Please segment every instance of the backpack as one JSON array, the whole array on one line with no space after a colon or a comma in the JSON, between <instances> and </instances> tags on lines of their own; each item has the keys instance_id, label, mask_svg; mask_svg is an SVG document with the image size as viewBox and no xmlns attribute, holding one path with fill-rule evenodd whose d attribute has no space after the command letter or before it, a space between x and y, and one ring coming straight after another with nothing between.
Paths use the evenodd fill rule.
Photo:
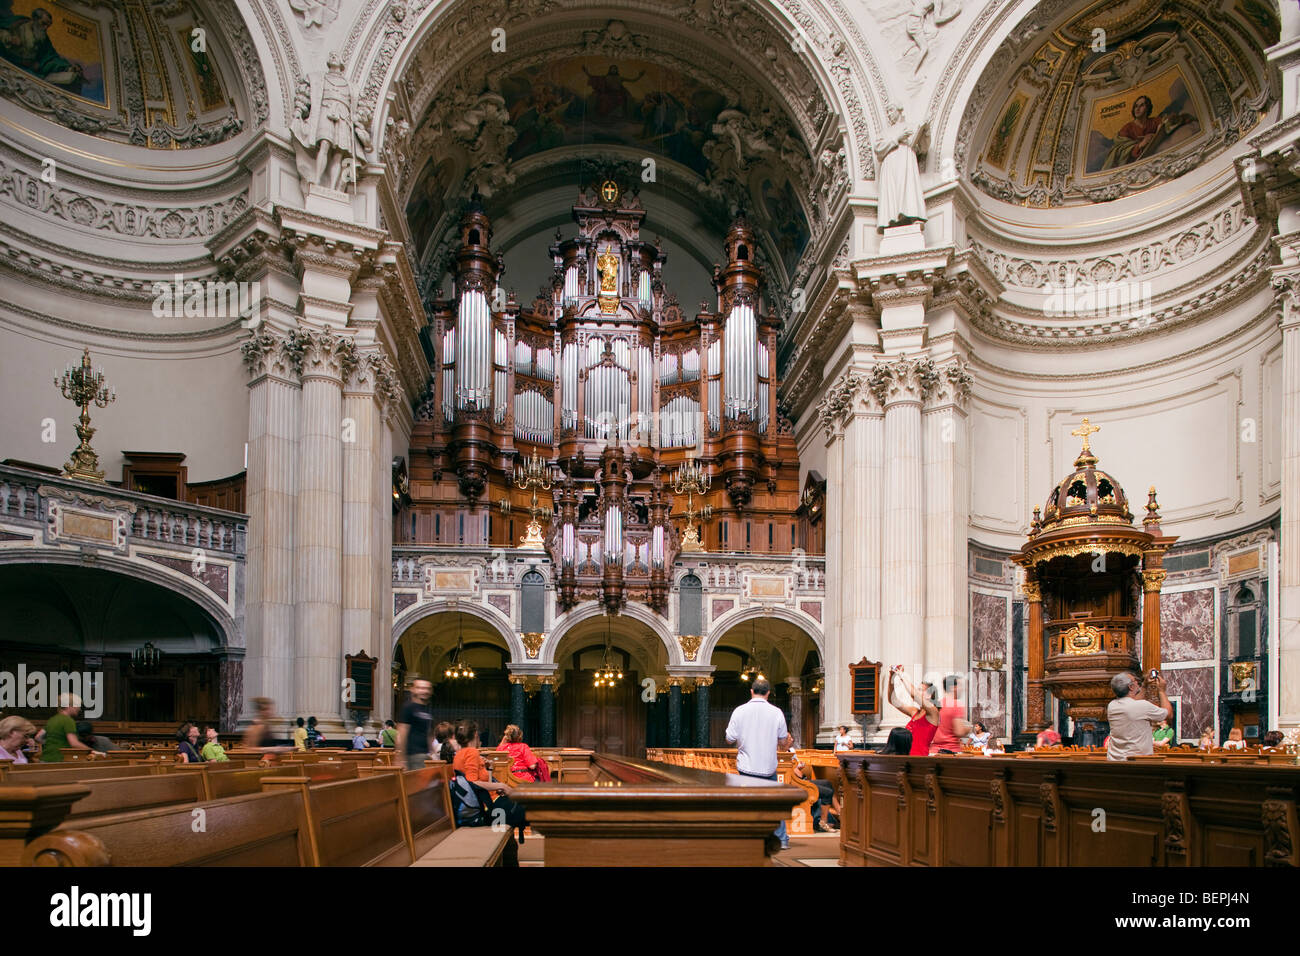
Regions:
<instances>
[{"instance_id":1,"label":"backpack","mask_svg":"<svg viewBox=\"0 0 1300 956\"><path fill-rule=\"evenodd\" d=\"M491 806L491 798L487 791L467 779L463 772L457 772L449 783L455 820L457 827L474 827L491 825L489 810Z\"/></svg>"}]
</instances>

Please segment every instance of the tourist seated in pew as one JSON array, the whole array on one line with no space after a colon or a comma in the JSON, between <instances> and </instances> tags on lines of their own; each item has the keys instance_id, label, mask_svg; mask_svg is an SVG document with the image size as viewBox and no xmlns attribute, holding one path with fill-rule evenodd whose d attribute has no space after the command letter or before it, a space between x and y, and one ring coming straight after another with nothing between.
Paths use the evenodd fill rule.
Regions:
<instances>
[{"instance_id":1,"label":"tourist seated in pew","mask_svg":"<svg viewBox=\"0 0 1300 956\"><path fill-rule=\"evenodd\" d=\"M838 733L833 742L833 748L834 752L841 752L853 750L854 744L853 740L849 733L849 726L840 724L837 728Z\"/></svg>"},{"instance_id":2,"label":"tourist seated in pew","mask_svg":"<svg viewBox=\"0 0 1300 956\"><path fill-rule=\"evenodd\" d=\"M440 759L446 763L451 763L457 749L455 737L455 725L447 721L442 721L435 727L435 751Z\"/></svg>"},{"instance_id":3,"label":"tourist seated in pew","mask_svg":"<svg viewBox=\"0 0 1300 956\"><path fill-rule=\"evenodd\" d=\"M16 764L27 764L28 759L23 749L36 732L35 726L25 718L15 715L0 719L0 760L12 761Z\"/></svg>"},{"instance_id":4,"label":"tourist seated in pew","mask_svg":"<svg viewBox=\"0 0 1300 956\"><path fill-rule=\"evenodd\" d=\"M108 738L101 735L95 735L92 723L85 721L78 721L76 725L78 738L89 743L94 751L106 754L108 751L117 749L116 745Z\"/></svg>"},{"instance_id":5,"label":"tourist seated in pew","mask_svg":"<svg viewBox=\"0 0 1300 956\"><path fill-rule=\"evenodd\" d=\"M919 689L912 686L904 675L902 665L896 665L890 669L886 698L891 704L910 718L906 726L911 738L910 754L914 756L925 756L929 754L931 741L939 727L940 715L936 691L929 682L923 682ZM901 683L911 703L896 699L894 693L895 678Z\"/></svg>"},{"instance_id":6,"label":"tourist seated in pew","mask_svg":"<svg viewBox=\"0 0 1300 956\"><path fill-rule=\"evenodd\" d=\"M206 741L199 753L205 762L229 762L229 759L219 741L218 731L212 727L206 727L205 736Z\"/></svg>"},{"instance_id":7,"label":"tourist seated in pew","mask_svg":"<svg viewBox=\"0 0 1300 956\"><path fill-rule=\"evenodd\" d=\"M990 734L986 726L981 721L975 721L972 727L972 731L970 737L970 746L983 749L987 746L990 738Z\"/></svg>"},{"instance_id":8,"label":"tourist seated in pew","mask_svg":"<svg viewBox=\"0 0 1300 956\"><path fill-rule=\"evenodd\" d=\"M506 785L493 779L480 753L480 738L476 722L468 721L457 725L455 735L458 747L452 762L453 773L457 776L453 786L453 793L460 805L457 822L463 819L471 825L491 825L502 822L507 826L517 829L519 845L524 843L524 829L527 824L524 809L505 794Z\"/></svg>"},{"instance_id":9,"label":"tourist seated in pew","mask_svg":"<svg viewBox=\"0 0 1300 956\"><path fill-rule=\"evenodd\" d=\"M533 782L539 781L539 760L523 740L522 730L516 725L511 724L506 727L497 749L509 753L512 759L510 773L524 781Z\"/></svg>"},{"instance_id":10,"label":"tourist seated in pew","mask_svg":"<svg viewBox=\"0 0 1300 956\"><path fill-rule=\"evenodd\" d=\"M380 735L379 742L381 748L395 748L397 735L395 722L391 719L387 719Z\"/></svg>"},{"instance_id":11,"label":"tourist seated in pew","mask_svg":"<svg viewBox=\"0 0 1300 956\"><path fill-rule=\"evenodd\" d=\"M364 729L359 726L354 728L354 735L352 741L352 750L363 750L368 748L368 743L364 735Z\"/></svg>"},{"instance_id":12,"label":"tourist seated in pew","mask_svg":"<svg viewBox=\"0 0 1300 956\"><path fill-rule=\"evenodd\" d=\"M178 741L177 753L182 758L179 762L188 763L197 763L204 762L198 751L199 730L197 726L188 722L181 725L176 734Z\"/></svg>"},{"instance_id":13,"label":"tourist seated in pew","mask_svg":"<svg viewBox=\"0 0 1300 956\"><path fill-rule=\"evenodd\" d=\"M905 727L894 727L890 731L884 746L879 752L888 755L908 755L912 753L913 739L912 732Z\"/></svg>"},{"instance_id":14,"label":"tourist seated in pew","mask_svg":"<svg viewBox=\"0 0 1300 956\"><path fill-rule=\"evenodd\" d=\"M1229 733L1229 737L1223 744L1223 749L1240 750L1245 750L1246 746L1243 729L1234 727Z\"/></svg>"},{"instance_id":15,"label":"tourist seated in pew","mask_svg":"<svg viewBox=\"0 0 1300 956\"><path fill-rule=\"evenodd\" d=\"M306 727L306 720L299 716L296 720L296 726L293 732L293 742L295 751L306 751L308 748L308 735Z\"/></svg>"},{"instance_id":16,"label":"tourist seated in pew","mask_svg":"<svg viewBox=\"0 0 1300 956\"><path fill-rule=\"evenodd\" d=\"M1052 747L1059 747L1062 743L1062 739L1058 731L1050 728L1049 729L1039 732L1035 741L1035 749L1042 749Z\"/></svg>"},{"instance_id":17,"label":"tourist seated in pew","mask_svg":"<svg viewBox=\"0 0 1300 956\"><path fill-rule=\"evenodd\" d=\"M1157 749L1167 749L1172 745L1174 736L1174 731L1168 720L1163 720L1157 727L1153 734L1154 747Z\"/></svg>"},{"instance_id":18,"label":"tourist seated in pew","mask_svg":"<svg viewBox=\"0 0 1300 956\"><path fill-rule=\"evenodd\" d=\"M983 753L986 756L1005 755L1005 749L1001 741L997 738L990 735L983 747Z\"/></svg>"},{"instance_id":19,"label":"tourist seated in pew","mask_svg":"<svg viewBox=\"0 0 1300 956\"><path fill-rule=\"evenodd\" d=\"M318 748L325 744L325 739L317 727L317 719L314 715L307 719L306 731L307 731L306 743L308 749Z\"/></svg>"},{"instance_id":20,"label":"tourist seated in pew","mask_svg":"<svg viewBox=\"0 0 1300 956\"><path fill-rule=\"evenodd\" d=\"M45 724L41 759L41 763L55 763L63 761L63 748L91 751L91 746L79 738L76 732L76 720L83 703L78 695L65 693L59 696L59 710Z\"/></svg>"},{"instance_id":21,"label":"tourist seated in pew","mask_svg":"<svg viewBox=\"0 0 1300 956\"><path fill-rule=\"evenodd\" d=\"M1216 736L1213 728L1206 727L1203 731L1198 744L1198 750L1206 752L1213 750L1216 745Z\"/></svg>"},{"instance_id":22,"label":"tourist seated in pew","mask_svg":"<svg viewBox=\"0 0 1300 956\"><path fill-rule=\"evenodd\" d=\"M796 748L792 746L789 749L793 757L793 771L796 777L817 787L818 795L810 809L814 832L819 833L831 832L834 828L829 825L827 818L832 811L838 819L842 811L832 785L829 781L816 778L812 767L800 759Z\"/></svg>"}]
</instances>

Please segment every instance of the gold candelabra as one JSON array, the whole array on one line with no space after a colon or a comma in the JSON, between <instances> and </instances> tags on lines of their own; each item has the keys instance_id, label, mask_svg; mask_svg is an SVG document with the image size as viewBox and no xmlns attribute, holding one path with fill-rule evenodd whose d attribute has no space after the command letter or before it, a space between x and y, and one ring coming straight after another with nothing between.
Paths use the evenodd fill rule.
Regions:
<instances>
[{"instance_id":1,"label":"gold candelabra","mask_svg":"<svg viewBox=\"0 0 1300 956\"><path fill-rule=\"evenodd\" d=\"M99 467L98 457L89 443L96 430L90 424L89 406L93 404L102 409L115 400L115 389L106 387L103 367L92 367L88 348L85 348L79 366L69 363L62 375L54 377L54 384L59 387L64 397L80 407L81 413L75 429L80 441L64 468L65 475L72 478L103 483L105 474Z\"/></svg>"},{"instance_id":2,"label":"gold candelabra","mask_svg":"<svg viewBox=\"0 0 1300 956\"><path fill-rule=\"evenodd\" d=\"M538 490L547 491L552 488L552 479L549 464L535 452L520 465L517 465L515 471L515 486L522 490L531 490L530 521L525 534L520 541L520 547L525 549L544 550L541 527L538 518L550 513L538 505Z\"/></svg>"},{"instance_id":3,"label":"gold candelabra","mask_svg":"<svg viewBox=\"0 0 1300 956\"><path fill-rule=\"evenodd\" d=\"M686 552L701 552L705 550L702 543L702 533L696 533L695 519L699 517L701 521L700 532L702 532L702 522L708 520L712 513L712 507L706 504L697 513L694 508L694 499L696 495L704 496L710 491L711 479L705 468L696 459L690 459L678 468L673 481L674 492L679 495L685 494L688 499L686 518L687 524L682 536L681 551Z\"/></svg>"}]
</instances>

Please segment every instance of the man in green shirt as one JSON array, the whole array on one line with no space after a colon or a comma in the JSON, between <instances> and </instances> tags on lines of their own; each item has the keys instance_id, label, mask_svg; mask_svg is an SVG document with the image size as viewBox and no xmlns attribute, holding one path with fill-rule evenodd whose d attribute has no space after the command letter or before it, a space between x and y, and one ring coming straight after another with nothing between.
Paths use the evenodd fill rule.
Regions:
<instances>
[{"instance_id":1,"label":"man in green shirt","mask_svg":"<svg viewBox=\"0 0 1300 956\"><path fill-rule=\"evenodd\" d=\"M201 750L201 755L206 762L228 762L229 758L219 742L218 733L215 728L209 727L206 730L206 742Z\"/></svg>"},{"instance_id":2,"label":"man in green shirt","mask_svg":"<svg viewBox=\"0 0 1300 956\"><path fill-rule=\"evenodd\" d=\"M386 747L395 748L397 736L396 726L393 720L390 719L385 721L385 726L380 737L380 743L382 747Z\"/></svg>"},{"instance_id":3,"label":"man in green shirt","mask_svg":"<svg viewBox=\"0 0 1300 956\"><path fill-rule=\"evenodd\" d=\"M76 733L76 717L82 705L81 699L75 694L66 693L59 696L59 711L47 721L41 758L42 763L63 762L62 749L67 748L91 751L89 744L80 740Z\"/></svg>"},{"instance_id":4,"label":"man in green shirt","mask_svg":"<svg viewBox=\"0 0 1300 956\"><path fill-rule=\"evenodd\" d=\"M1167 720L1161 722L1153 732L1153 742L1155 748L1167 748L1173 743L1174 731Z\"/></svg>"}]
</instances>

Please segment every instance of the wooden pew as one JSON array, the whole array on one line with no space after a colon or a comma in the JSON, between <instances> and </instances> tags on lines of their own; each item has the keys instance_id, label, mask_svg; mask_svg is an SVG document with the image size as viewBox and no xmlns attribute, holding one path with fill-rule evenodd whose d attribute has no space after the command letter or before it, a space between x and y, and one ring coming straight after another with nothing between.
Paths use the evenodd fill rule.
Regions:
<instances>
[{"instance_id":1,"label":"wooden pew","mask_svg":"<svg viewBox=\"0 0 1300 956\"><path fill-rule=\"evenodd\" d=\"M731 748L660 748L653 751L662 762L672 766L713 772L739 775L736 765L736 750ZM813 830L811 811L812 804L818 799L818 791L815 784L801 780L795 776L792 756L787 752L778 753L778 780L801 791L804 797L793 809L787 823L787 832L798 835L811 834ZM647 749L648 759L652 752Z\"/></svg>"},{"instance_id":2,"label":"wooden pew","mask_svg":"<svg viewBox=\"0 0 1300 956\"><path fill-rule=\"evenodd\" d=\"M1299 866L1300 860L1296 806L1300 795L1300 768L1254 762L1190 763L1174 760L1097 761L1086 756L1030 759L890 756L858 751L839 754L844 781L840 863L848 865L942 866L947 865L996 866ZM1101 832L1092 827L1097 807L1106 811L1110 826Z\"/></svg>"}]
</instances>

